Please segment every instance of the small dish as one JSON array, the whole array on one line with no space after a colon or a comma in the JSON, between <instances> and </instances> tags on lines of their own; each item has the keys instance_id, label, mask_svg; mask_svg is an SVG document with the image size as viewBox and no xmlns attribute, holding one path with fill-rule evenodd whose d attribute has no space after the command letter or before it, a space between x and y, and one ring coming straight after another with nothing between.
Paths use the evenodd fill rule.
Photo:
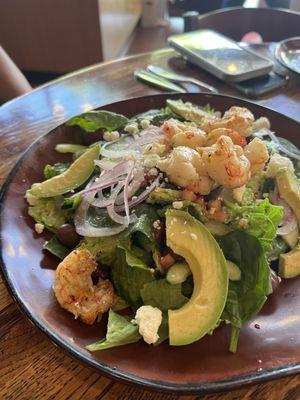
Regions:
<instances>
[{"instance_id":1,"label":"small dish","mask_svg":"<svg viewBox=\"0 0 300 400\"><path fill-rule=\"evenodd\" d=\"M295 37L284 40L279 43L276 47L275 52L275 56L278 61L284 66L296 73L300 75L300 35L299 37Z\"/></svg>"}]
</instances>

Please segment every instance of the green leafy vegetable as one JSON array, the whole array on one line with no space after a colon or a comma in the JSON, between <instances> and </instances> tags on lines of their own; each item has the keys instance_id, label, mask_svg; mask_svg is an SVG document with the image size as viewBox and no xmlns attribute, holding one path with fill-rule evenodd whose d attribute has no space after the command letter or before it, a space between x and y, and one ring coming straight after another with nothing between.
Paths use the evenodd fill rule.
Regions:
<instances>
[{"instance_id":1,"label":"green leafy vegetable","mask_svg":"<svg viewBox=\"0 0 300 400\"><path fill-rule=\"evenodd\" d=\"M43 250L45 250L49 252L55 256L62 260L72 251L70 248L68 248L61 243L56 236L55 234L52 238L43 245Z\"/></svg>"},{"instance_id":2,"label":"green leafy vegetable","mask_svg":"<svg viewBox=\"0 0 300 400\"><path fill-rule=\"evenodd\" d=\"M142 304L142 300L140 295L140 291L145 284L154 280L154 275L150 268L134 255L128 247L119 245L116 253L116 257L111 268L111 278L117 294L121 297L131 306L136 307Z\"/></svg>"},{"instance_id":3,"label":"green leafy vegetable","mask_svg":"<svg viewBox=\"0 0 300 400\"><path fill-rule=\"evenodd\" d=\"M60 196L56 197L50 198L41 198L36 200L35 205L28 208L28 212L31 217L38 223L42 223L49 230L55 233L60 226L65 223L69 220L71 215L71 211L62 209L62 206L64 199Z\"/></svg>"},{"instance_id":4,"label":"green leafy vegetable","mask_svg":"<svg viewBox=\"0 0 300 400\"><path fill-rule=\"evenodd\" d=\"M158 330L158 334L159 338L154 344L154 346L156 346L160 344L167 339L168 339L169 335L168 317L167 313L163 313L162 317L162 321L160 326Z\"/></svg>"},{"instance_id":5,"label":"green leafy vegetable","mask_svg":"<svg viewBox=\"0 0 300 400\"><path fill-rule=\"evenodd\" d=\"M107 111L101 111L90 111L74 117L67 121L66 124L70 126L77 125L82 129L87 132L94 132L97 130L102 128L108 131L112 131L123 128L129 121L129 119L123 115Z\"/></svg>"},{"instance_id":6,"label":"green leafy vegetable","mask_svg":"<svg viewBox=\"0 0 300 400\"><path fill-rule=\"evenodd\" d=\"M158 217L155 209L152 205L142 204L135 208L135 213L138 218L136 222L130 225L128 229L121 233L113 236L105 237L85 237L81 242L81 246L85 247L96 257L98 261L106 265L112 265L115 259L117 251L117 246L122 243L125 243L127 247L131 248L131 241L128 239L135 234L139 233L141 238L142 235L145 243L147 241L148 246L148 251L155 251L155 242L153 230L153 223ZM110 226L114 224L108 216L106 211L91 207L91 211L88 216L91 224L97 227ZM139 250L133 247L131 250L136 256Z\"/></svg>"},{"instance_id":7,"label":"green leafy vegetable","mask_svg":"<svg viewBox=\"0 0 300 400\"><path fill-rule=\"evenodd\" d=\"M272 243L271 246L270 250L268 254L268 260L270 261L274 261L278 259L280 254L287 252L288 248L289 248L285 241L280 237L276 237Z\"/></svg>"},{"instance_id":8,"label":"green leafy vegetable","mask_svg":"<svg viewBox=\"0 0 300 400\"><path fill-rule=\"evenodd\" d=\"M243 229L250 234L258 238L266 252L270 251L272 243L276 236L276 232L279 224L281 223L283 215L283 208L280 206L276 206L271 204L268 199L265 199L257 204L246 206L240 206L236 204L227 202L225 201L230 217L230 227L234 229Z\"/></svg>"},{"instance_id":9,"label":"green leafy vegetable","mask_svg":"<svg viewBox=\"0 0 300 400\"><path fill-rule=\"evenodd\" d=\"M158 126L162 126L163 122L171 118L178 118L178 116L168 107L166 107L159 110L160 109L153 109L148 111L144 113L139 114L134 117L133 117L131 121L134 122L140 123L141 121L145 119L150 121L152 125Z\"/></svg>"},{"instance_id":10,"label":"green leafy vegetable","mask_svg":"<svg viewBox=\"0 0 300 400\"><path fill-rule=\"evenodd\" d=\"M137 342L140 340L141 336L138 331L138 326L134 325L130 322L130 318L120 315L111 310L110 309L109 314L106 338L98 342L91 344L86 347L89 351L93 351L102 350L110 348L124 345Z\"/></svg>"},{"instance_id":11,"label":"green leafy vegetable","mask_svg":"<svg viewBox=\"0 0 300 400\"><path fill-rule=\"evenodd\" d=\"M84 247L88 249L91 253L91 254L95 256L98 262L102 263L102 264L110 266L113 262L115 260L117 247L120 242L120 240L123 238L119 235L113 235L115 236L103 237L85 237L81 242L80 247Z\"/></svg>"},{"instance_id":12,"label":"green leafy vegetable","mask_svg":"<svg viewBox=\"0 0 300 400\"><path fill-rule=\"evenodd\" d=\"M173 285L169 284L166 279L161 279L159 280L155 280L144 285L140 292L144 304L159 308L163 311L166 311L170 309L177 309L183 306L188 300L182 293L181 284Z\"/></svg>"},{"instance_id":13,"label":"green leafy vegetable","mask_svg":"<svg viewBox=\"0 0 300 400\"><path fill-rule=\"evenodd\" d=\"M222 315L222 319L231 323L233 328L230 345L230 351L235 352L237 347L238 333L244 323L248 321L257 314L265 302L267 297L271 290L270 271L263 249L258 239L242 231L235 231L218 238L219 244L224 254L225 258L237 264L241 271L242 276L240 281L230 281L229 285L227 301Z\"/></svg>"},{"instance_id":14,"label":"green leafy vegetable","mask_svg":"<svg viewBox=\"0 0 300 400\"><path fill-rule=\"evenodd\" d=\"M47 164L44 168L44 175L46 179L49 179L64 172L69 168L70 164L71 163L55 163L57 164L51 165Z\"/></svg>"}]
</instances>

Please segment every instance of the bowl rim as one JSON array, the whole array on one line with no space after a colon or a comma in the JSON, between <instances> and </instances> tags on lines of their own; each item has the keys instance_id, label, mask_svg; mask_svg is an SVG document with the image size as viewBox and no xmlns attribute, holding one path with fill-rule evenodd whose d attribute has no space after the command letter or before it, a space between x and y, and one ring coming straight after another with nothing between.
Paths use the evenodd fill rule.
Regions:
<instances>
[{"instance_id":1,"label":"bowl rim","mask_svg":"<svg viewBox=\"0 0 300 400\"><path fill-rule=\"evenodd\" d=\"M189 383L183 384L167 383L163 381L143 378L133 374L120 371L115 368L96 360L90 359L70 344L59 337L55 332L48 329L44 325L40 318L34 315L29 308L27 308L18 294L9 276L7 267L4 262L2 255L3 251L1 231L2 231L2 211L8 189L25 158L49 135L59 127L64 125L64 123L59 125L37 138L22 154L8 175L0 191L0 272L6 287L13 298L19 309L30 321L34 325L56 345L65 352L85 365L99 372L105 376L123 383L155 391L184 395L194 394L203 395L203 394L229 391L240 388L247 385L259 383L300 373L300 359L298 363L284 365L274 369L269 369L247 374L239 375L235 376L228 380L216 381L200 383ZM146 100L154 97L159 98L166 99L170 97L174 98L193 97L197 96L209 99L218 97L235 100L244 104L267 110L300 126L300 122L275 110L248 100L237 97L219 94L197 93L160 93L151 95L132 97L103 105L93 109L104 109L121 103L139 100Z\"/></svg>"}]
</instances>

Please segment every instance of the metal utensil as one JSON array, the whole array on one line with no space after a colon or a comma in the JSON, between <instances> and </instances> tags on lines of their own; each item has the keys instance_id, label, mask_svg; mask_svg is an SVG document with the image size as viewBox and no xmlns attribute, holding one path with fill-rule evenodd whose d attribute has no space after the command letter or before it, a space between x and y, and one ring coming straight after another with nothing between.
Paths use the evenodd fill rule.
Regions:
<instances>
[{"instance_id":1,"label":"metal utensil","mask_svg":"<svg viewBox=\"0 0 300 400\"><path fill-rule=\"evenodd\" d=\"M218 94L219 92L216 88L204 82L194 78L187 76L178 74L158 66L150 65L147 68L148 71L162 78L164 78L174 82L185 82L194 84L202 88L204 88L208 90L213 93Z\"/></svg>"},{"instance_id":2,"label":"metal utensil","mask_svg":"<svg viewBox=\"0 0 300 400\"><path fill-rule=\"evenodd\" d=\"M135 78L150 84L153 86L164 89L170 91L184 93L188 92L185 89L180 86L175 84L170 81L145 70L139 69L140 70L135 70L134 73Z\"/></svg>"},{"instance_id":3,"label":"metal utensil","mask_svg":"<svg viewBox=\"0 0 300 400\"><path fill-rule=\"evenodd\" d=\"M300 74L300 37L294 37L282 41L278 44L275 50L275 56L280 63L289 69L296 73Z\"/></svg>"}]
</instances>

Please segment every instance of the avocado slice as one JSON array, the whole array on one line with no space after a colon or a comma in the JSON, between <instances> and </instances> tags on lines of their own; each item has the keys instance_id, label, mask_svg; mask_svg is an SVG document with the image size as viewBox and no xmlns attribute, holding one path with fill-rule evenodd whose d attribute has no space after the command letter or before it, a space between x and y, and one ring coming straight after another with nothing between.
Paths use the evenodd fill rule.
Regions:
<instances>
[{"instance_id":1,"label":"avocado slice","mask_svg":"<svg viewBox=\"0 0 300 400\"><path fill-rule=\"evenodd\" d=\"M168 99L167 102L168 107L174 112L185 119L185 120L195 122L199 124L201 124L203 120L203 118L209 116L210 114L202 109L190 103L189 102L185 103L181 100L172 100Z\"/></svg>"},{"instance_id":2,"label":"avocado slice","mask_svg":"<svg viewBox=\"0 0 300 400\"><path fill-rule=\"evenodd\" d=\"M66 171L59 175L53 177L43 182L31 185L33 186L28 191L28 193L39 198L43 198L52 197L56 196L61 195L82 185L90 176L94 170L94 160L99 159L100 149L99 145L95 145L88 150L72 163L70 167Z\"/></svg>"},{"instance_id":3,"label":"avocado slice","mask_svg":"<svg viewBox=\"0 0 300 400\"><path fill-rule=\"evenodd\" d=\"M193 275L194 285L193 293L189 301L180 309L168 311L169 335L170 344L176 346L189 344L198 340L214 328L219 320L225 305L228 289L228 272L225 258L219 246L213 237L203 224L184 211L171 209L166 212L166 226L167 244L175 253L184 257Z\"/></svg>"},{"instance_id":4,"label":"avocado slice","mask_svg":"<svg viewBox=\"0 0 300 400\"><path fill-rule=\"evenodd\" d=\"M293 278L299 275L300 275L300 244L298 244L294 249L287 253L281 254L279 258L279 275L283 278Z\"/></svg>"},{"instance_id":5,"label":"avocado slice","mask_svg":"<svg viewBox=\"0 0 300 400\"><path fill-rule=\"evenodd\" d=\"M296 176L292 171L287 168L281 168L277 173L275 177L279 192L280 195L292 209L296 216L299 224L300 224L300 185L299 181Z\"/></svg>"}]
</instances>

